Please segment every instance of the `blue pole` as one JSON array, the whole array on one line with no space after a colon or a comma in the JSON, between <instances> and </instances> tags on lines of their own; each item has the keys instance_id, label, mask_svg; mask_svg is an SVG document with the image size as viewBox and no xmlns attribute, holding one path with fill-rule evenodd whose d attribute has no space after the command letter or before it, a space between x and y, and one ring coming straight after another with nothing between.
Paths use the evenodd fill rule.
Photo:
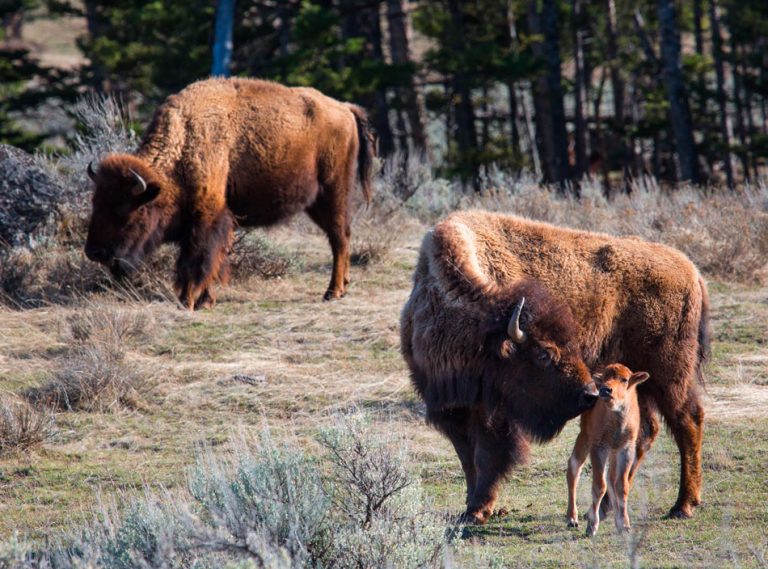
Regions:
<instances>
[{"instance_id":1,"label":"blue pole","mask_svg":"<svg viewBox=\"0 0 768 569\"><path fill-rule=\"evenodd\" d=\"M216 9L213 52L213 58L211 74L213 76L227 77L231 74L229 70L233 45L232 38L232 32L234 21L234 8L235 0L218 0Z\"/></svg>"}]
</instances>

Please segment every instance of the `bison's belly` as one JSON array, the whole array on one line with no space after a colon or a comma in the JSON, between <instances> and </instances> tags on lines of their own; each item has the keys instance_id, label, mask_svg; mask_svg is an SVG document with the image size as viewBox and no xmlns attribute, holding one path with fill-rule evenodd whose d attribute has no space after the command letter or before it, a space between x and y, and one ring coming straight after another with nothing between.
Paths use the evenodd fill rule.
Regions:
<instances>
[{"instance_id":1,"label":"bison's belly","mask_svg":"<svg viewBox=\"0 0 768 569\"><path fill-rule=\"evenodd\" d=\"M297 180L289 182L280 182L276 181L256 184L245 187L238 185L228 189L227 202L239 225L246 227L267 226L281 222L308 208L316 201L318 193L318 186L317 181Z\"/></svg>"}]
</instances>

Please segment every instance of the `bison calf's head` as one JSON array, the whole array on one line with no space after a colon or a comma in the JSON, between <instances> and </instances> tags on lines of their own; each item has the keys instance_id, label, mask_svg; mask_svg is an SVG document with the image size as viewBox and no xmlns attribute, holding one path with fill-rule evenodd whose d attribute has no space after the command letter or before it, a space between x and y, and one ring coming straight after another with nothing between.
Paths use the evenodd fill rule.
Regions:
<instances>
[{"instance_id":1,"label":"bison calf's head","mask_svg":"<svg viewBox=\"0 0 768 569\"><path fill-rule=\"evenodd\" d=\"M599 394L599 398L602 404L612 410L619 411L623 410L627 405L631 398L635 397L636 392L635 387L649 378L648 372L636 372L634 373L625 366L620 364L611 364L602 371L594 374L593 378Z\"/></svg>"},{"instance_id":2,"label":"bison calf's head","mask_svg":"<svg viewBox=\"0 0 768 569\"><path fill-rule=\"evenodd\" d=\"M95 172L91 164L87 172L95 185L92 203L92 211L85 248L85 252L88 258L109 267L115 276L121 276L132 271L146 254L150 253L161 241L163 236L162 211L158 198L161 193L161 185L148 167L140 159L126 155L112 155L104 160Z\"/></svg>"},{"instance_id":3,"label":"bison calf's head","mask_svg":"<svg viewBox=\"0 0 768 569\"><path fill-rule=\"evenodd\" d=\"M568 420L593 407L598 397L598 392L587 367L581 357L575 342L577 331L569 310L537 286L524 287L525 296L520 296L511 312L499 349L503 365L497 386L502 393L510 419L521 421L534 438L547 440L555 436Z\"/></svg>"}]
</instances>

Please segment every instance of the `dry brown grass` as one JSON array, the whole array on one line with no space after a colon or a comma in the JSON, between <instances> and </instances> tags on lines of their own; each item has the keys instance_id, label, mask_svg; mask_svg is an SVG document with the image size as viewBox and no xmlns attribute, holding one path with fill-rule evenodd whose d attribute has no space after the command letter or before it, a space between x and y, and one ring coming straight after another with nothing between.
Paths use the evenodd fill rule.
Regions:
<instances>
[{"instance_id":1,"label":"dry brown grass","mask_svg":"<svg viewBox=\"0 0 768 569\"><path fill-rule=\"evenodd\" d=\"M52 413L46 410L38 410L21 397L6 392L0 394L0 457L16 452L26 451L41 444L52 437L54 433L54 422Z\"/></svg>"},{"instance_id":2,"label":"dry brown grass","mask_svg":"<svg viewBox=\"0 0 768 569\"><path fill-rule=\"evenodd\" d=\"M66 338L72 346L66 355L59 359L50 379L42 386L30 388L24 393L28 400L38 407L43 406L59 410L109 412L123 407L132 408L139 406L142 396L148 389L147 377L136 363L127 361L127 341L145 338L151 328L152 322L146 311L98 304L70 315L67 319L69 329Z\"/></svg>"}]
</instances>

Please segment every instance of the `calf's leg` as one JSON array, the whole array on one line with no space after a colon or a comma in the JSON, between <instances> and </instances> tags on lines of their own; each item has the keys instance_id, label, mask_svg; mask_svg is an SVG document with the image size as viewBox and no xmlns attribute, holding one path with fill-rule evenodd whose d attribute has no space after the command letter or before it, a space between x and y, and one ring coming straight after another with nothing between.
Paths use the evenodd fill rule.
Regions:
<instances>
[{"instance_id":1,"label":"calf's leg","mask_svg":"<svg viewBox=\"0 0 768 569\"><path fill-rule=\"evenodd\" d=\"M593 536L597 533L600 520L599 509L601 501L606 492L607 488L605 477L606 473L606 465L608 457L608 450L597 447L592 449L590 454L593 473L592 496L592 503L587 513L588 526L587 526L586 535Z\"/></svg>"},{"instance_id":2,"label":"calf's leg","mask_svg":"<svg viewBox=\"0 0 768 569\"><path fill-rule=\"evenodd\" d=\"M609 478L612 491L612 498L615 504L614 519L617 530L622 531L626 531L630 529L630 522L628 514L628 495L631 485L629 474L635 459L634 445L617 452L610 469L611 471Z\"/></svg>"},{"instance_id":3,"label":"calf's leg","mask_svg":"<svg viewBox=\"0 0 768 569\"><path fill-rule=\"evenodd\" d=\"M583 429L579 434L568 462L567 473L568 498L567 519L567 523L568 527L578 527L578 514L576 500L576 494L579 477L584 463L589 453L589 441L586 433Z\"/></svg>"}]
</instances>

